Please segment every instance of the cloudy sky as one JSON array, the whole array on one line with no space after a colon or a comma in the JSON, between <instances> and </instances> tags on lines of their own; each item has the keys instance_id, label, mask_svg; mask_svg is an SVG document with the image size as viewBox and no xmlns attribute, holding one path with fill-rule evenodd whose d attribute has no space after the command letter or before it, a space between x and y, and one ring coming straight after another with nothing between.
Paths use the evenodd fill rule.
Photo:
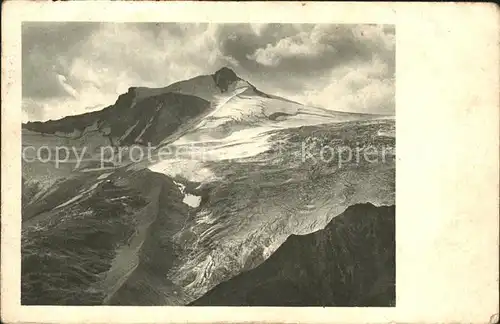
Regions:
<instances>
[{"instance_id":1,"label":"cloudy sky","mask_svg":"<svg viewBox=\"0 0 500 324\"><path fill-rule=\"evenodd\" d=\"M208 24L68 22L60 23L23 23L22 36L23 120L45 120L97 110L114 103L118 96L132 86L161 87L202 74L211 74L223 66L231 67L238 75L266 93L278 95L303 103L335 110L393 114L395 107L395 31L393 26L381 25L245 24Z\"/></svg>"}]
</instances>

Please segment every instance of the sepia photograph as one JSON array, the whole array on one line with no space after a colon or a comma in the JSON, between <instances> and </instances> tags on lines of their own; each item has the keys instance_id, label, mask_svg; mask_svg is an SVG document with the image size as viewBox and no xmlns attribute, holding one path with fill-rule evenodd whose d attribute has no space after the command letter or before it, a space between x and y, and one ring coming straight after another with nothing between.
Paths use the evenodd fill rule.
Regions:
<instances>
[{"instance_id":1,"label":"sepia photograph","mask_svg":"<svg viewBox=\"0 0 500 324\"><path fill-rule=\"evenodd\" d=\"M179 23L22 22L22 305L280 306L395 306L395 25L353 24L241 24Z\"/></svg>"},{"instance_id":2,"label":"sepia photograph","mask_svg":"<svg viewBox=\"0 0 500 324\"><path fill-rule=\"evenodd\" d=\"M15 1L2 2L1 157L1 220L0 321L6 323L212 324L216 323L311 324L407 323L412 324L496 324L499 317L499 197L500 43L498 7L484 3L414 3L231 1Z\"/></svg>"}]
</instances>

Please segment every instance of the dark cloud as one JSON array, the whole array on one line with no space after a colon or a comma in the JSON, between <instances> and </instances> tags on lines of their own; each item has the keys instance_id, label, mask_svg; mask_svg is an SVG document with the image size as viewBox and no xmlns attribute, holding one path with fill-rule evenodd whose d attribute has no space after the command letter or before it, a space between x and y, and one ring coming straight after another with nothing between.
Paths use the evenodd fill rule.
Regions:
<instances>
[{"instance_id":1,"label":"dark cloud","mask_svg":"<svg viewBox=\"0 0 500 324\"><path fill-rule=\"evenodd\" d=\"M23 97L39 98L48 98L69 95L60 84L57 74L66 74L70 60L82 50L82 44L85 39L90 36L93 31L99 28L99 23L71 22L24 22L22 25L22 93Z\"/></svg>"},{"instance_id":2,"label":"dark cloud","mask_svg":"<svg viewBox=\"0 0 500 324\"><path fill-rule=\"evenodd\" d=\"M386 61L389 68L388 75L394 74L394 50L391 44L383 44L383 37L391 38L394 34L394 26L384 26L376 39L372 39L370 35L364 35L363 29L356 25L322 25L302 24L298 25L284 24L271 24L262 29L259 35L255 34L250 26L246 24L236 26L223 26L220 34L221 50L224 55L233 57L239 62L240 66L251 74L252 78L266 87L297 91L304 88L304 84L317 83L327 77L331 70L349 63L354 63L368 61L377 56ZM276 64L262 64L266 56L266 52L279 60ZM310 52L293 54L290 47L297 47L301 46L312 51Z\"/></svg>"}]
</instances>

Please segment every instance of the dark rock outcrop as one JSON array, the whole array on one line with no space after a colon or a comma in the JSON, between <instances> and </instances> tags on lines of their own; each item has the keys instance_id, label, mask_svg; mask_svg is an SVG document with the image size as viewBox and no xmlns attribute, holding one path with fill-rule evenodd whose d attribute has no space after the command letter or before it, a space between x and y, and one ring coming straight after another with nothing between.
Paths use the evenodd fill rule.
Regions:
<instances>
[{"instance_id":1,"label":"dark rock outcrop","mask_svg":"<svg viewBox=\"0 0 500 324\"><path fill-rule=\"evenodd\" d=\"M236 75L236 73L230 69L226 67L224 67L214 73L213 77L216 84L221 91L222 92L226 92L230 84L239 80L241 79Z\"/></svg>"},{"instance_id":2,"label":"dark rock outcrop","mask_svg":"<svg viewBox=\"0 0 500 324\"><path fill-rule=\"evenodd\" d=\"M80 138L85 130L94 126L94 131L99 131L103 137L109 138L112 145L126 145L150 143L156 145L170 135L188 125L190 120L203 117L210 107L210 103L203 99L193 96L176 93L166 93L150 97L135 103L134 98L134 89L132 88L125 94L120 95L115 104L100 111L66 117L59 120L52 120L45 122L33 122L22 125L26 129L45 134L56 134L61 133L68 137Z\"/></svg>"}]
</instances>

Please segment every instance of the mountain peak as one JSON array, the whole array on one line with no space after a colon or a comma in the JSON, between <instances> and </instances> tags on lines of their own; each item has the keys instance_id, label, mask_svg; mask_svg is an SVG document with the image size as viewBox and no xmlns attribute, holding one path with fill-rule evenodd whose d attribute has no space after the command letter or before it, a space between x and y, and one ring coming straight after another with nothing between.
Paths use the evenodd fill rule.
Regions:
<instances>
[{"instance_id":1,"label":"mountain peak","mask_svg":"<svg viewBox=\"0 0 500 324\"><path fill-rule=\"evenodd\" d=\"M233 70L227 67L223 67L214 73L213 76L214 81L221 90L223 92L227 91L229 85L234 82L238 81L240 79Z\"/></svg>"},{"instance_id":2,"label":"mountain peak","mask_svg":"<svg viewBox=\"0 0 500 324\"><path fill-rule=\"evenodd\" d=\"M224 66L215 72L214 75L221 74L225 74L229 75L230 74L236 76L236 73L230 68L226 66Z\"/></svg>"}]
</instances>

